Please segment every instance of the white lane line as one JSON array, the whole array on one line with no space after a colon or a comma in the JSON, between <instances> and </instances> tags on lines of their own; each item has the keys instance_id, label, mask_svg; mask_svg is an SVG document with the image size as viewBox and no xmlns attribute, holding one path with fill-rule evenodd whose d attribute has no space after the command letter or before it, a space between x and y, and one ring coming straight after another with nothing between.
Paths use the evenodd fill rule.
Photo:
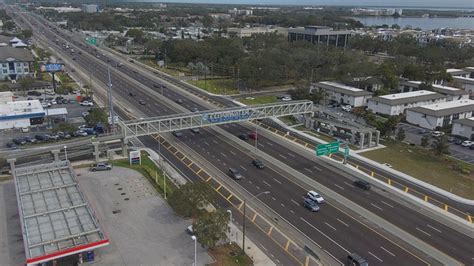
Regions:
<instances>
[{"instance_id":1,"label":"white lane line","mask_svg":"<svg viewBox=\"0 0 474 266\"><path fill-rule=\"evenodd\" d=\"M247 170L244 166L240 166L240 169L241 167L244 171L248 171Z\"/></svg>"},{"instance_id":2,"label":"white lane line","mask_svg":"<svg viewBox=\"0 0 474 266\"><path fill-rule=\"evenodd\" d=\"M264 145L260 143L257 144L262 147L263 149L264 147Z\"/></svg>"},{"instance_id":3,"label":"white lane line","mask_svg":"<svg viewBox=\"0 0 474 266\"><path fill-rule=\"evenodd\" d=\"M431 236L432 235L424 231L417 227L416 226L416 230L417 230L427 235L427 236Z\"/></svg>"},{"instance_id":4,"label":"white lane line","mask_svg":"<svg viewBox=\"0 0 474 266\"><path fill-rule=\"evenodd\" d=\"M260 189L260 187L258 186L256 186L256 189Z\"/></svg>"},{"instance_id":5,"label":"white lane line","mask_svg":"<svg viewBox=\"0 0 474 266\"><path fill-rule=\"evenodd\" d=\"M208 142L207 141L203 142L206 144L204 145L210 146Z\"/></svg>"},{"instance_id":6,"label":"white lane line","mask_svg":"<svg viewBox=\"0 0 474 266\"><path fill-rule=\"evenodd\" d=\"M293 214L296 213L292 210L289 211Z\"/></svg>"},{"instance_id":7,"label":"white lane line","mask_svg":"<svg viewBox=\"0 0 474 266\"><path fill-rule=\"evenodd\" d=\"M392 256L395 257L396 255L391 252L383 247L382 245L380 248Z\"/></svg>"},{"instance_id":8,"label":"white lane line","mask_svg":"<svg viewBox=\"0 0 474 266\"><path fill-rule=\"evenodd\" d=\"M306 168L303 169L306 170L308 172L313 173L310 169Z\"/></svg>"},{"instance_id":9,"label":"white lane line","mask_svg":"<svg viewBox=\"0 0 474 266\"><path fill-rule=\"evenodd\" d=\"M217 144L219 143L215 140L212 141L216 144Z\"/></svg>"},{"instance_id":10,"label":"white lane line","mask_svg":"<svg viewBox=\"0 0 474 266\"><path fill-rule=\"evenodd\" d=\"M296 201L292 199L291 200L295 205L299 206L300 204Z\"/></svg>"},{"instance_id":11,"label":"white lane line","mask_svg":"<svg viewBox=\"0 0 474 266\"><path fill-rule=\"evenodd\" d=\"M254 183L250 180L247 181L251 184L252 184Z\"/></svg>"},{"instance_id":12,"label":"white lane line","mask_svg":"<svg viewBox=\"0 0 474 266\"><path fill-rule=\"evenodd\" d=\"M372 203L370 203L372 206L382 211L384 210L380 207Z\"/></svg>"},{"instance_id":13,"label":"white lane line","mask_svg":"<svg viewBox=\"0 0 474 266\"><path fill-rule=\"evenodd\" d=\"M223 157L227 157L224 153L220 153Z\"/></svg>"},{"instance_id":14,"label":"white lane line","mask_svg":"<svg viewBox=\"0 0 474 266\"><path fill-rule=\"evenodd\" d=\"M436 231L440 233L442 233L442 231L428 224L427 225L427 226Z\"/></svg>"},{"instance_id":15,"label":"white lane line","mask_svg":"<svg viewBox=\"0 0 474 266\"><path fill-rule=\"evenodd\" d=\"M229 151L230 153L235 156L236 154L236 153L230 150Z\"/></svg>"},{"instance_id":16,"label":"white lane line","mask_svg":"<svg viewBox=\"0 0 474 266\"><path fill-rule=\"evenodd\" d=\"M322 171L322 169L316 166L313 166L313 168L319 171Z\"/></svg>"},{"instance_id":17,"label":"white lane line","mask_svg":"<svg viewBox=\"0 0 474 266\"><path fill-rule=\"evenodd\" d=\"M273 144L269 142L265 142L267 145L272 146L273 146Z\"/></svg>"},{"instance_id":18,"label":"white lane line","mask_svg":"<svg viewBox=\"0 0 474 266\"><path fill-rule=\"evenodd\" d=\"M288 155L294 158L296 158L294 157L296 156L291 153L287 153Z\"/></svg>"},{"instance_id":19,"label":"white lane line","mask_svg":"<svg viewBox=\"0 0 474 266\"><path fill-rule=\"evenodd\" d=\"M346 184L348 186L352 187L352 184L348 183L345 181L344 180L344 184Z\"/></svg>"},{"instance_id":20,"label":"white lane line","mask_svg":"<svg viewBox=\"0 0 474 266\"><path fill-rule=\"evenodd\" d=\"M379 258L375 255L369 251L368 252L368 253L381 262L383 262L383 260Z\"/></svg>"},{"instance_id":21,"label":"white lane line","mask_svg":"<svg viewBox=\"0 0 474 266\"><path fill-rule=\"evenodd\" d=\"M389 204L382 200L381 203L382 203L392 208L394 208L394 206L390 204Z\"/></svg>"},{"instance_id":22,"label":"white lane line","mask_svg":"<svg viewBox=\"0 0 474 266\"><path fill-rule=\"evenodd\" d=\"M281 207L285 207L286 206L282 203L281 202Z\"/></svg>"},{"instance_id":23,"label":"white lane line","mask_svg":"<svg viewBox=\"0 0 474 266\"><path fill-rule=\"evenodd\" d=\"M287 159L287 157L286 157L281 154L278 155L284 159Z\"/></svg>"},{"instance_id":24,"label":"white lane line","mask_svg":"<svg viewBox=\"0 0 474 266\"><path fill-rule=\"evenodd\" d=\"M283 183L278 180L274 178L273 179L273 180L281 185Z\"/></svg>"},{"instance_id":25,"label":"white lane line","mask_svg":"<svg viewBox=\"0 0 474 266\"><path fill-rule=\"evenodd\" d=\"M341 220L337 218L336 218L338 221L347 227L349 227L349 225Z\"/></svg>"},{"instance_id":26,"label":"white lane line","mask_svg":"<svg viewBox=\"0 0 474 266\"><path fill-rule=\"evenodd\" d=\"M334 184L335 186L343 190L345 189L343 187L336 184Z\"/></svg>"},{"instance_id":27,"label":"white lane line","mask_svg":"<svg viewBox=\"0 0 474 266\"><path fill-rule=\"evenodd\" d=\"M351 252L343 247L338 243L327 235L323 233L323 232L307 221L304 218L300 217L301 220L314 229L327 238L332 242L338 246L347 253L350 254Z\"/></svg>"},{"instance_id":28,"label":"white lane line","mask_svg":"<svg viewBox=\"0 0 474 266\"><path fill-rule=\"evenodd\" d=\"M258 244L266 251L268 251L267 248L265 248L262 244Z\"/></svg>"},{"instance_id":29,"label":"white lane line","mask_svg":"<svg viewBox=\"0 0 474 266\"><path fill-rule=\"evenodd\" d=\"M269 182L263 181L263 183L270 187L271 187L271 184L267 183Z\"/></svg>"},{"instance_id":30,"label":"white lane line","mask_svg":"<svg viewBox=\"0 0 474 266\"><path fill-rule=\"evenodd\" d=\"M336 228L326 222L325 223L326 225L336 231Z\"/></svg>"},{"instance_id":31,"label":"white lane line","mask_svg":"<svg viewBox=\"0 0 474 266\"><path fill-rule=\"evenodd\" d=\"M277 199L275 197L271 197L273 198L271 199L275 201Z\"/></svg>"}]
</instances>

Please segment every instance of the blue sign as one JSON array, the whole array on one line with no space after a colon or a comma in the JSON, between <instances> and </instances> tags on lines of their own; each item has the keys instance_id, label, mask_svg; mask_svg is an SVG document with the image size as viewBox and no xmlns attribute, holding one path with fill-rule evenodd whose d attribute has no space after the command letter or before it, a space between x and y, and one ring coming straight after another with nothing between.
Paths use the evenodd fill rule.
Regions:
<instances>
[{"instance_id":1,"label":"blue sign","mask_svg":"<svg viewBox=\"0 0 474 266\"><path fill-rule=\"evenodd\" d=\"M252 113L248 110L241 110L237 111L220 113L203 114L202 117L202 121L207 121L211 123L216 123L232 121L248 119Z\"/></svg>"},{"instance_id":2,"label":"blue sign","mask_svg":"<svg viewBox=\"0 0 474 266\"><path fill-rule=\"evenodd\" d=\"M44 71L49 72L57 72L62 71L62 64L55 63L53 64L45 64L44 67Z\"/></svg>"}]
</instances>

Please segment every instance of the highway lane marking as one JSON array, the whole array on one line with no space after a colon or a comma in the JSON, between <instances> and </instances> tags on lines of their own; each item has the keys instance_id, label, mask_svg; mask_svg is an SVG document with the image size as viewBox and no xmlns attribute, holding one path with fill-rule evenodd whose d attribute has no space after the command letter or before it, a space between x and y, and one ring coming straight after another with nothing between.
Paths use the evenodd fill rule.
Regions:
<instances>
[{"instance_id":1,"label":"highway lane marking","mask_svg":"<svg viewBox=\"0 0 474 266\"><path fill-rule=\"evenodd\" d=\"M349 225L338 218L336 218L338 221L347 227L349 227Z\"/></svg>"},{"instance_id":2,"label":"highway lane marking","mask_svg":"<svg viewBox=\"0 0 474 266\"><path fill-rule=\"evenodd\" d=\"M372 206L382 211L384 210L380 207L372 203L370 203Z\"/></svg>"},{"instance_id":3,"label":"highway lane marking","mask_svg":"<svg viewBox=\"0 0 474 266\"><path fill-rule=\"evenodd\" d=\"M381 204L382 203L392 208L394 208L394 206L385 202L386 201L381 200Z\"/></svg>"},{"instance_id":4,"label":"highway lane marking","mask_svg":"<svg viewBox=\"0 0 474 266\"><path fill-rule=\"evenodd\" d=\"M343 187L336 184L334 184L335 186L343 190L345 189Z\"/></svg>"},{"instance_id":5,"label":"highway lane marking","mask_svg":"<svg viewBox=\"0 0 474 266\"><path fill-rule=\"evenodd\" d=\"M369 251L367 252L381 262L382 262L384 261Z\"/></svg>"},{"instance_id":6,"label":"highway lane marking","mask_svg":"<svg viewBox=\"0 0 474 266\"><path fill-rule=\"evenodd\" d=\"M292 210L289 211L293 214L296 213Z\"/></svg>"},{"instance_id":7,"label":"highway lane marking","mask_svg":"<svg viewBox=\"0 0 474 266\"><path fill-rule=\"evenodd\" d=\"M346 249L334 240L327 235L323 233L323 232L307 221L302 217L300 217L301 220L314 229L327 238L332 242L335 244L347 253L349 254L351 253L350 251Z\"/></svg>"},{"instance_id":8,"label":"highway lane marking","mask_svg":"<svg viewBox=\"0 0 474 266\"><path fill-rule=\"evenodd\" d=\"M273 144L269 142L266 142L264 143L270 146L273 146Z\"/></svg>"},{"instance_id":9,"label":"highway lane marking","mask_svg":"<svg viewBox=\"0 0 474 266\"><path fill-rule=\"evenodd\" d=\"M326 225L336 231L336 228L332 226L326 222L325 223Z\"/></svg>"},{"instance_id":10,"label":"highway lane marking","mask_svg":"<svg viewBox=\"0 0 474 266\"><path fill-rule=\"evenodd\" d=\"M347 185L348 186L352 187L352 184L350 184L345 181L343 183Z\"/></svg>"},{"instance_id":11,"label":"highway lane marking","mask_svg":"<svg viewBox=\"0 0 474 266\"><path fill-rule=\"evenodd\" d=\"M427 225L427 226L436 231L440 233L442 233L442 231L428 224Z\"/></svg>"},{"instance_id":12,"label":"highway lane marking","mask_svg":"<svg viewBox=\"0 0 474 266\"><path fill-rule=\"evenodd\" d=\"M284 159L286 159L288 158L281 154L278 155Z\"/></svg>"},{"instance_id":13,"label":"highway lane marking","mask_svg":"<svg viewBox=\"0 0 474 266\"><path fill-rule=\"evenodd\" d=\"M212 141L216 144L217 144L219 143L215 140Z\"/></svg>"},{"instance_id":14,"label":"highway lane marking","mask_svg":"<svg viewBox=\"0 0 474 266\"><path fill-rule=\"evenodd\" d=\"M271 197L273 198L271 199L275 201L277 199L275 197Z\"/></svg>"},{"instance_id":15,"label":"highway lane marking","mask_svg":"<svg viewBox=\"0 0 474 266\"><path fill-rule=\"evenodd\" d=\"M380 248L392 256L395 257L396 255L391 252L383 247L384 246L380 246Z\"/></svg>"},{"instance_id":16,"label":"highway lane marking","mask_svg":"<svg viewBox=\"0 0 474 266\"><path fill-rule=\"evenodd\" d=\"M270 187L271 187L271 184L267 183L269 182L263 181L263 183Z\"/></svg>"},{"instance_id":17,"label":"highway lane marking","mask_svg":"<svg viewBox=\"0 0 474 266\"><path fill-rule=\"evenodd\" d=\"M208 142L206 141L203 143L208 146L210 146Z\"/></svg>"},{"instance_id":18,"label":"highway lane marking","mask_svg":"<svg viewBox=\"0 0 474 266\"><path fill-rule=\"evenodd\" d=\"M313 168L319 171L322 171L322 169L316 166L313 166Z\"/></svg>"},{"instance_id":19,"label":"highway lane marking","mask_svg":"<svg viewBox=\"0 0 474 266\"><path fill-rule=\"evenodd\" d=\"M292 199L291 200L295 205L299 206L300 204L296 201Z\"/></svg>"},{"instance_id":20,"label":"highway lane marking","mask_svg":"<svg viewBox=\"0 0 474 266\"><path fill-rule=\"evenodd\" d=\"M282 203L281 202L281 207L285 207L286 206Z\"/></svg>"},{"instance_id":21,"label":"highway lane marking","mask_svg":"<svg viewBox=\"0 0 474 266\"><path fill-rule=\"evenodd\" d=\"M296 158L294 157L296 156L291 153L287 153L288 155L294 158Z\"/></svg>"},{"instance_id":22,"label":"highway lane marking","mask_svg":"<svg viewBox=\"0 0 474 266\"><path fill-rule=\"evenodd\" d=\"M259 190L261 188L259 186L255 186L257 187L255 188Z\"/></svg>"},{"instance_id":23,"label":"highway lane marking","mask_svg":"<svg viewBox=\"0 0 474 266\"><path fill-rule=\"evenodd\" d=\"M263 149L264 147L264 145L260 143L257 144L262 147Z\"/></svg>"},{"instance_id":24,"label":"highway lane marking","mask_svg":"<svg viewBox=\"0 0 474 266\"><path fill-rule=\"evenodd\" d=\"M281 185L282 183L282 182L274 178L273 179L273 180Z\"/></svg>"},{"instance_id":25,"label":"highway lane marking","mask_svg":"<svg viewBox=\"0 0 474 266\"><path fill-rule=\"evenodd\" d=\"M235 156L236 154L236 153L230 150L229 151L230 153Z\"/></svg>"},{"instance_id":26,"label":"highway lane marking","mask_svg":"<svg viewBox=\"0 0 474 266\"><path fill-rule=\"evenodd\" d=\"M431 234L428 233L417 227L416 226L416 230L417 230L425 234L426 234L426 235L431 237Z\"/></svg>"},{"instance_id":27,"label":"highway lane marking","mask_svg":"<svg viewBox=\"0 0 474 266\"><path fill-rule=\"evenodd\" d=\"M227 157L224 153L220 153L223 157Z\"/></svg>"},{"instance_id":28,"label":"highway lane marking","mask_svg":"<svg viewBox=\"0 0 474 266\"><path fill-rule=\"evenodd\" d=\"M243 166L239 166L245 171L247 171L247 169Z\"/></svg>"},{"instance_id":29,"label":"highway lane marking","mask_svg":"<svg viewBox=\"0 0 474 266\"><path fill-rule=\"evenodd\" d=\"M250 180L248 180L249 184L253 184L254 183Z\"/></svg>"},{"instance_id":30,"label":"highway lane marking","mask_svg":"<svg viewBox=\"0 0 474 266\"><path fill-rule=\"evenodd\" d=\"M309 171L307 172L313 173L310 169L306 168L303 169L307 171Z\"/></svg>"}]
</instances>

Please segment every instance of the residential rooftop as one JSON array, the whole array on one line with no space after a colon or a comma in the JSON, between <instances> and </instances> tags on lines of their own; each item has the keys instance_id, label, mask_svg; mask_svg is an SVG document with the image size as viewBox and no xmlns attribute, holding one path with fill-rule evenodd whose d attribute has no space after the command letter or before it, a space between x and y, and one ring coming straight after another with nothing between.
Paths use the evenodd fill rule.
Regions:
<instances>
[{"instance_id":1,"label":"residential rooftop","mask_svg":"<svg viewBox=\"0 0 474 266\"><path fill-rule=\"evenodd\" d=\"M345 94L352 96L367 96L372 95L372 93L361 89L334 82L326 81L321 81L323 82L318 82L313 84L313 86L319 87L325 90L328 90L337 92Z\"/></svg>"},{"instance_id":2,"label":"residential rooftop","mask_svg":"<svg viewBox=\"0 0 474 266\"><path fill-rule=\"evenodd\" d=\"M373 97L368 101L380 102L389 105L397 105L411 103L426 101L442 99L447 97L443 95L435 92L424 90L401 93L385 95L383 96Z\"/></svg>"},{"instance_id":3,"label":"residential rooftop","mask_svg":"<svg viewBox=\"0 0 474 266\"><path fill-rule=\"evenodd\" d=\"M0 47L0 62L9 62L13 61L18 62L33 62L34 60L32 53L28 50L23 48L16 48L7 46L5 47Z\"/></svg>"},{"instance_id":4,"label":"residential rooftop","mask_svg":"<svg viewBox=\"0 0 474 266\"><path fill-rule=\"evenodd\" d=\"M408 110L428 115L438 117L455 114L474 111L474 100L464 99L462 100L458 100L439 103L422 106L409 109Z\"/></svg>"},{"instance_id":5,"label":"residential rooftop","mask_svg":"<svg viewBox=\"0 0 474 266\"><path fill-rule=\"evenodd\" d=\"M453 123L456 123L472 127L474 127L474 117L472 117L465 119L461 119L453 121Z\"/></svg>"}]
</instances>

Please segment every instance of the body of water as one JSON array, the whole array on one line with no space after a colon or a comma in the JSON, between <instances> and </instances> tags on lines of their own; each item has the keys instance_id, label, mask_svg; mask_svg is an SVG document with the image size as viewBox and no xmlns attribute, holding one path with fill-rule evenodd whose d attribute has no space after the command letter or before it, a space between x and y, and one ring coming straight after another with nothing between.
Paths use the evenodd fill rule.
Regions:
<instances>
[{"instance_id":1,"label":"body of water","mask_svg":"<svg viewBox=\"0 0 474 266\"><path fill-rule=\"evenodd\" d=\"M386 24L390 26L393 24L398 24L403 28L407 26L411 26L413 28L420 28L423 30L431 30L439 28L445 28L466 29L470 29L474 30L474 18L465 17L453 18L433 18L411 17L402 17L398 18L390 17L384 17L368 16L366 17L354 17L354 19L361 21L365 26L378 25Z\"/></svg>"}]
</instances>

